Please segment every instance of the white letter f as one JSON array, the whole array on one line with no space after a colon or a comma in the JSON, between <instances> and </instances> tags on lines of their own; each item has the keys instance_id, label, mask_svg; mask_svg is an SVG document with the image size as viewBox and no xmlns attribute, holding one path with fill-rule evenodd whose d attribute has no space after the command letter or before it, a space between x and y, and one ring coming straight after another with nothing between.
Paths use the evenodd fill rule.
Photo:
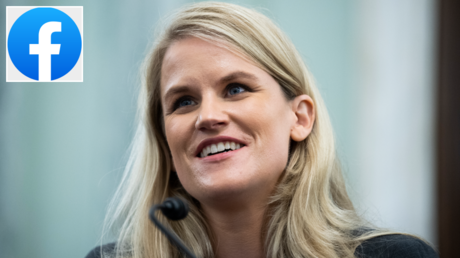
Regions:
<instances>
[{"instance_id":1,"label":"white letter f","mask_svg":"<svg viewBox=\"0 0 460 258\"><path fill-rule=\"evenodd\" d=\"M51 55L59 54L60 50L60 44L51 44L51 34L55 32L61 32L61 22L47 22L40 28L39 33L39 40L38 44L29 44L29 54L34 55L38 55L39 61L39 81L51 81Z\"/></svg>"}]
</instances>

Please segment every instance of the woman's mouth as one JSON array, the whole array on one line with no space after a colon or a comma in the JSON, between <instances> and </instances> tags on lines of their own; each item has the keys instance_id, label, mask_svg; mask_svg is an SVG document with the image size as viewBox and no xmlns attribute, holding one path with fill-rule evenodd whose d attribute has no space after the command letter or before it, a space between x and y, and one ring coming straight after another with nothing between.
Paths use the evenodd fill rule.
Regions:
<instances>
[{"instance_id":1,"label":"woman's mouth","mask_svg":"<svg viewBox=\"0 0 460 258\"><path fill-rule=\"evenodd\" d=\"M198 157L204 158L205 157L210 156L221 153L232 151L239 149L244 146L239 143L237 143L229 141L224 141L226 142L222 142L211 144L203 148L201 152L199 153Z\"/></svg>"}]
</instances>

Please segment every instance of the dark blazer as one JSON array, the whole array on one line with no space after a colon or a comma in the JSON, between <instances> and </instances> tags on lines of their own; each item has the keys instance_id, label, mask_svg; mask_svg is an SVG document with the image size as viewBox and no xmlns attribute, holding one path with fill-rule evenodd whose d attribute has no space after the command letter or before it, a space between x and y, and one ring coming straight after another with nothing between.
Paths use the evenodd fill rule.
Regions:
<instances>
[{"instance_id":1,"label":"dark blazer","mask_svg":"<svg viewBox=\"0 0 460 258\"><path fill-rule=\"evenodd\" d=\"M364 242L356 248L355 255L358 258L439 258L437 252L431 247L424 242L416 238L410 236L393 234L395 235L389 235L372 238ZM97 247L90 251L86 258L101 258L100 247ZM114 249L115 245L114 242L103 246L104 250L110 251Z\"/></svg>"},{"instance_id":2,"label":"dark blazer","mask_svg":"<svg viewBox=\"0 0 460 258\"><path fill-rule=\"evenodd\" d=\"M358 258L439 258L439 256L433 248L421 240L410 236L396 234L392 235L388 235L372 238L362 243L355 251L355 256Z\"/></svg>"}]
</instances>

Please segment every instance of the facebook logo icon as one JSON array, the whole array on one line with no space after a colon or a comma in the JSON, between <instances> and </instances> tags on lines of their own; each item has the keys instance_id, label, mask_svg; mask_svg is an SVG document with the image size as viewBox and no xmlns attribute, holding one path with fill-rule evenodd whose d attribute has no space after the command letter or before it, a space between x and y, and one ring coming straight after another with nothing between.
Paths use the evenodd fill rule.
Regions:
<instances>
[{"instance_id":1,"label":"facebook logo icon","mask_svg":"<svg viewBox=\"0 0 460 258\"><path fill-rule=\"evenodd\" d=\"M83 42L82 38L83 28L83 7L7 7L7 82L24 82L28 81L59 82L83 82Z\"/></svg>"}]
</instances>

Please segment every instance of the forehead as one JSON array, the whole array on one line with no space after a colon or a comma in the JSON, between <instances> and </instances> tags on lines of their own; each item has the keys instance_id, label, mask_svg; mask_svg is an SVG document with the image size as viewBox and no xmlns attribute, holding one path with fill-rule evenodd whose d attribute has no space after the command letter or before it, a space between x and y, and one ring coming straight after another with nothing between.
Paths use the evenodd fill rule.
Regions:
<instances>
[{"instance_id":1,"label":"forehead","mask_svg":"<svg viewBox=\"0 0 460 258\"><path fill-rule=\"evenodd\" d=\"M193 37L189 37L175 42L168 48L163 60L161 72L161 88L162 96L170 88L176 85L183 84L211 83L219 81L223 77L233 72L242 71L251 73L260 78L271 77L268 73L259 68L247 59L215 44Z\"/></svg>"}]
</instances>

